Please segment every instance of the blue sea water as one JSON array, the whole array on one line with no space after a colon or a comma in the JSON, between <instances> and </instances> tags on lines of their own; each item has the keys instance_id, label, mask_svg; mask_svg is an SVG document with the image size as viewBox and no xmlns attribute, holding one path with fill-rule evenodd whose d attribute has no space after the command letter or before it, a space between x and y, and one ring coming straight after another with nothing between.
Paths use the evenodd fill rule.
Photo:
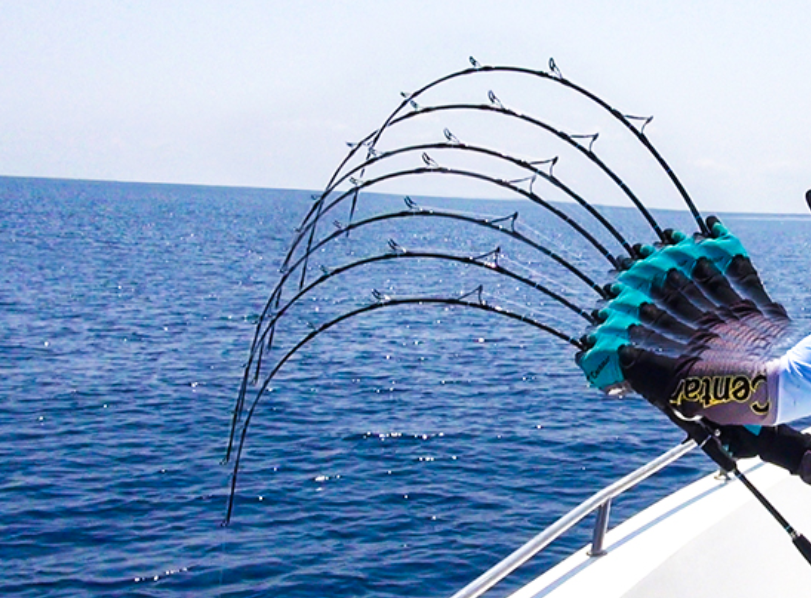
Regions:
<instances>
[{"instance_id":1,"label":"blue sea water","mask_svg":"<svg viewBox=\"0 0 811 598\"><path fill-rule=\"evenodd\" d=\"M312 201L306 192L7 178L0 178L0 374L0 596L176 596L385 597L450 595L592 493L679 442L682 435L640 399L609 400L585 388L570 346L522 323L458 308L412 307L377 311L346 321L314 339L284 366L261 401L248 433L231 524L223 528L232 469L223 463L233 408L257 318L280 275L281 260ZM475 268L458 268L426 259L374 265L329 279L296 305L279 331L278 352L341 312L373 301L372 292L450 294L483 286L508 307L547 318L562 330L580 335L577 318L519 285ZM590 291L558 274L542 257L459 222L403 220L340 237L308 264L312 279L353 258L386 250L390 237L402 246L449 249L474 255L502 245L502 264L526 269L590 306ZM729 216L724 220L745 241L770 290L806 332L810 218ZM521 223L564 249L599 280L608 265L545 215L516 202L420 200L449 210L506 215L521 209ZM618 500L611 515L615 523L713 468L702 455L692 455ZM569 534L495 592L503 595L589 540L587 525ZM631 209L605 209L635 240L651 236ZM362 196L355 219L400 204L398 197ZM661 220L691 228L685 213L662 212Z\"/></svg>"}]
</instances>

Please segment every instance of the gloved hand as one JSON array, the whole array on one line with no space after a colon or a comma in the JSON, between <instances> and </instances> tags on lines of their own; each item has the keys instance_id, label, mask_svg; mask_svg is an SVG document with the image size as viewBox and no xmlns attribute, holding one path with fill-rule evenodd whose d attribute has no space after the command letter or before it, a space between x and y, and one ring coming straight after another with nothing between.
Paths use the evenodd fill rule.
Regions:
<instances>
[{"instance_id":1,"label":"gloved hand","mask_svg":"<svg viewBox=\"0 0 811 598\"><path fill-rule=\"evenodd\" d=\"M743 426L728 425L722 426L718 425L717 428L720 433L720 441L735 459L748 458L758 456L758 436Z\"/></svg>"},{"instance_id":2,"label":"gloved hand","mask_svg":"<svg viewBox=\"0 0 811 598\"><path fill-rule=\"evenodd\" d=\"M620 365L623 375L634 390L660 409L671 409L670 399L683 375L696 360L696 358L676 358L627 345L619 348Z\"/></svg>"},{"instance_id":3,"label":"gloved hand","mask_svg":"<svg viewBox=\"0 0 811 598\"><path fill-rule=\"evenodd\" d=\"M759 433L755 433L743 426L716 426L720 433L720 440L735 458L744 458L758 456L765 461L779 466L798 476L806 483L811 484L811 436L800 432L786 425L781 425L774 427L765 426L759 429Z\"/></svg>"}]
</instances>

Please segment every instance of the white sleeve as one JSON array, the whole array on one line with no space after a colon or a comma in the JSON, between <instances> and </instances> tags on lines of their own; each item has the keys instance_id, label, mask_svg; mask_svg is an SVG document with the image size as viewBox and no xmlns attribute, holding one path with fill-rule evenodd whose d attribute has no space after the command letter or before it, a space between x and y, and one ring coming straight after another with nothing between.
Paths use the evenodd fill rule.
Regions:
<instances>
[{"instance_id":1,"label":"white sleeve","mask_svg":"<svg viewBox=\"0 0 811 598\"><path fill-rule=\"evenodd\" d=\"M778 381L777 424L791 421L811 415L811 336L808 336L788 351L780 360L780 369Z\"/></svg>"}]
</instances>

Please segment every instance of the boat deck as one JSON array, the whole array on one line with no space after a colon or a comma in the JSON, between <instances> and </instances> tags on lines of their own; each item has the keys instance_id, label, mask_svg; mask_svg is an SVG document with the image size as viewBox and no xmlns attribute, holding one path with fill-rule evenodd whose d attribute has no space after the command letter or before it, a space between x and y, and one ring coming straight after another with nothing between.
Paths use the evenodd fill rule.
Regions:
<instances>
[{"instance_id":1,"label":"boat deck","mask_svg":"<svg viewBox=\"0 0 811 598\"><path fill-rule=\"evenodd\" d=\"M513 594L509 598L579 598L593 596L604 598L661 598L682 597L697 598L787 596L811 596L811 567L793 545L789 536L739 481L708 476L674 493L608 532L605 538L603 556L589 557L587 546ZM739 462L740 468L797 530L811 537L811 486L773 466L751 460Z\"/></svg>"}]
</instances>

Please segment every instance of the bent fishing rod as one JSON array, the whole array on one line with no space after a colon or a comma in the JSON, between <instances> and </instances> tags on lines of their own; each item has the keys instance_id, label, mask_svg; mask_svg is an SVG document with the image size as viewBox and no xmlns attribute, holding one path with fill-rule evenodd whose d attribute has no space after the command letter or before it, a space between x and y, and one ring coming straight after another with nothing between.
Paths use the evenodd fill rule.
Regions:
<instances>
[{"instance_id":1,"label":"bent fishing rod","mask_svg":"<svg viewBox=\"0 0 811 598\"><path fill-rule=\"evenodd\" d=\"M401 123L433 113L470 111L496 114L524 122L553 135L572 147L601 170L628 198L652 228L661 241L665 241L663 231L648 209L616 172L607 165L592 148L600 133L581 135L567 133L535 117L498 104L455 103L424 106L418 111L409 112L398 116L389 123L389 128ZM374 163L375 159L396 150L373 151L364 162L337 178L321 195L325 197L352 174L362 171ZM446 128L444 132L449 142L465 145L449 135L450 131ZM579 143L577 139L590 139L588 146Z\"/></svg>"},{"instance_id":2,"label":"bent fishing rod","mask_svg":"<svg viewBox=\"0 0 811 598\"><path fill-rule=\"evenodd\" d=\"M252 352L245 367L242 383L233 414L231 430L225 461L229 458L236 426L242 415L250 371L254 370L253 383L257 382L260 375L265 348L270 349L276 324L294 304L310 293L317 287L331 279L353 269L373 264L395 260L442 260L485 269L496 274L506 276L515 280L526 286L542 293L578 315L592 325L597 322L593 315L544 285L520 275L498 264L499 248L478 256L461 256L439 252L413 251L403 248L391 240L389 244L393 252L359 259L328 271L300 291L275 312L273 316L265 325L255 344L259 353ZM491 257L494 261L484 261ZM257 361L254 366L254 355Z\"/></svg>"},{"instance_id":3,"label":"bent fishing rod","mask_svg":"<svg viewBox=\"0 0 811 598\"><path fill-rule=\"evenodd\" d=\"M519 215L516 211L508 216L496 218L488 218L469 216L456 212L448 212L431 208L421 208L407 196L404 201L410 209L405 211L384 213L345 225L336 222L337 230L312 245L306 254L301 255L294 263L285 262L282 267L283 275L272 292L257 321L257 332L253 341L251 351L253 352L257 344L258 332L271 309L278 309L281 301L281 293L289 277L310 257L327 244L352 231L377 223L389 220L412 218L449 219L477 225L507 236L529 247L550 258L576 276L603 299L610 297L606 290L576 266L557 253L517 231L514 227ZM509 227L501 226L501 222L509 222Z\"/></svg>"},{"instance_id":4,"label":"bent fishing rod","mask_svg":"<svg viewBox=\"0 0 811 598\"><path fill-rule=\"evenodd\" d=\"M624 181L593 151L593 146L599 134L581 135L570 134L552 126L535 117L517 112L500 104L446 104L421 107L419 111L410 112L394 118L388 125L389 129L396 125L431 113L468 111L493 113L524 122L550 133L574 148L606 174L615 185L626 195L655 232L661 242L666 240L662 230L647 208ZM325 198L342 183L355 176L362 177L365 170L383 158L401 152L402 147L391 150L369 152L365 161L335 178L318 198ZM528 163L531 170L534 165L546 162L554 163L557 159L526 162L508 154L503 154L489 150L502 157L526 168ZM444 134L449 143L446 145L460 148L473 147L461 142L446 128ZM314 206L302 222L306 224L318 207ZM542 170L539 174L554 184L550 165L550 176L546 177ZM591 139L587 147L580 143L576 139ZM588 210L594 215L591 208L584 206Z\"/></svg>"},{"instance_id":5,"label":"bent fishing rod","mask_svg":"<svg viewBox=\"0 0 811 598\"><path fill-rule=\"evenodd\" d=\"M316 287L324 283L332 278L350 270L370 264L394 260L423 259L433 259L464 264L483 268L490 272L506 276L546 295L583 318L591 325L598 322L593 315L542 284L520 275L498 263L498 257L501 251L500 247L479 256L462 256L436 251L417 251L406 249L390 239L389 246L393 252L365 257L337 267L325 268L322 275L300 290L282 306L277 308L269 322L263 324L265 331L258 337L256 346L270 346L270 341L267 337L268 332L283 315L289 309L300 299L309 293ZM486 258L493 258L493 262L486 262Z\"/></svg>"},{"instance_id":6,"label":"bent fishing rod","mask_svg":"<svg viewBox=\"0 0 811 598\"><path fill-rule=\"evenodd\" d=\"M274 327L265 325L265 319L271 310L280 310L283 289L288 279L303 262L325 245L351 231L388 220L412 218L427 219L444 219L477 225L503 235L531 248L548 257L577 277L602 299L609 298L607 291L572 263L553 251L516 230L516 224L519 214L515 212L508 216L493 218L474 217L454 212L447 212L431 208L422 208L407 196L404 201L409 209L404 211L381 214L340 227L331 234L315 243L305 255L300 256L296 263L283 265L283 275L271 294L258 318L250 351L239 393L238 405L241 405L247 390L249 372L252 368L254 359L260 360L265 348L270 348L273 339Z\"/></svg>"},{"instance_id":7,"label":"bent fishing rod","mask_svg":"<svg viewBox=\"0 0 811 598\"><path fill-rule=\"evenodd\" d=\"M703 236L709 235L709 230L688 192L668 163L644 134L644 128L653 117L638 117L624 114L593 93L563 77L552 58L549 61L550 72L522 67L481 65L471 57L472 67L451 73L430 82L412 93L404 94L401 102L385 120L381 127L356 144L352 144L349 152L333 174L327 186L329 188L348 162L360 148L374 149L381 136L391 123L405 108L410 107L416 111L422 110L415 100L429 90L451 80L463 77L495 73L513 73L542 79L559 84L581 95L606 111L636 137L664 171L675 187L693 216ZM632 120L644 121L640 130L632 122Z\"/></svg>"},{"instance_id":8,"label":"bent fishing rod","mask_svg":"<svg viewBox=\"0 0 811 598\"><path fill-rule=\"evenodd\" d=\"M400 155L412 153L421 153L425 162L434 163L427 152L433 150L449 150L457 152L488 156L516 166L530 173L529 177L511 181L512 183L530 181L530 192L535 179L539 177L545 180L558 189L586 210L621 245L631 259L638 257L633 248L615 226L589 202L559 178L551 174L552 166L557 162L557 158L533 161L526 160L482 146L464 143L457 140L456 141L425 143L399 147L379 154L348 172L339 180L338 184L351 179L362 170L369 166L377 164ZM543 171L539 166L545 164L550 164L549 173ZM351 223L354 211L349 214L349 222ZM663 233L660 240L664 240Z\"/></svg>"},{"instance_id":9,"label":"bent fishing rod","mask_svg":"<svg viewBox=\"0 0 811 598\"><path fill-rule=\"evenodd\" d=\"M534 192L524 189L509 181L476 172L434 165L392 172L388 172L378 177L358 182L357 186L343 193L321 209L322 215L335 207L351 196L356 197L361 190L386 181L402 177L426 174L437 174L458 176L486 182L509 190L530 200L553 214L572 228L595 248L610 264L613 269L619 270L623 264L613 255L588 231L583 228L581 224L560 209L554 206ZM314 231L317 220L313 220L303 227L302 233L310 232L310 244L313 239ZM302 267L302 275L300 285L303 285L306 275L306 262ZM292 252L305 235L301 234L294 240Z\"/></svg>"},{"instance_id":10,"label":"bent fishing rod","mask_svg":"<svg viewBox=\"0 0 811 598\"><path fill-rule=\"evenodd\" d=\"M232 473L227 510L223 525L228 525L233 510L238 472L250 422L262 397L266 392L271 382L284 364L302 348L319 335L346 320L359 315L386 308L415 305L419 306L436 305L456 306L475 309L507 317L534 327L570 344L580 351L585 347L580 340L523 314L519 314L484 302L482 295L482 286L473 291L465 294L458 298L450 297L418 297L394 298L375 292L376 302L347 312L321 325L310 332L280 358L257 391L242 425ZM224 462L229 460L232 446L229 442L228 453ZM477 295L477 301L466 300L471 295Z\"/></svg>"}]
</instances>

